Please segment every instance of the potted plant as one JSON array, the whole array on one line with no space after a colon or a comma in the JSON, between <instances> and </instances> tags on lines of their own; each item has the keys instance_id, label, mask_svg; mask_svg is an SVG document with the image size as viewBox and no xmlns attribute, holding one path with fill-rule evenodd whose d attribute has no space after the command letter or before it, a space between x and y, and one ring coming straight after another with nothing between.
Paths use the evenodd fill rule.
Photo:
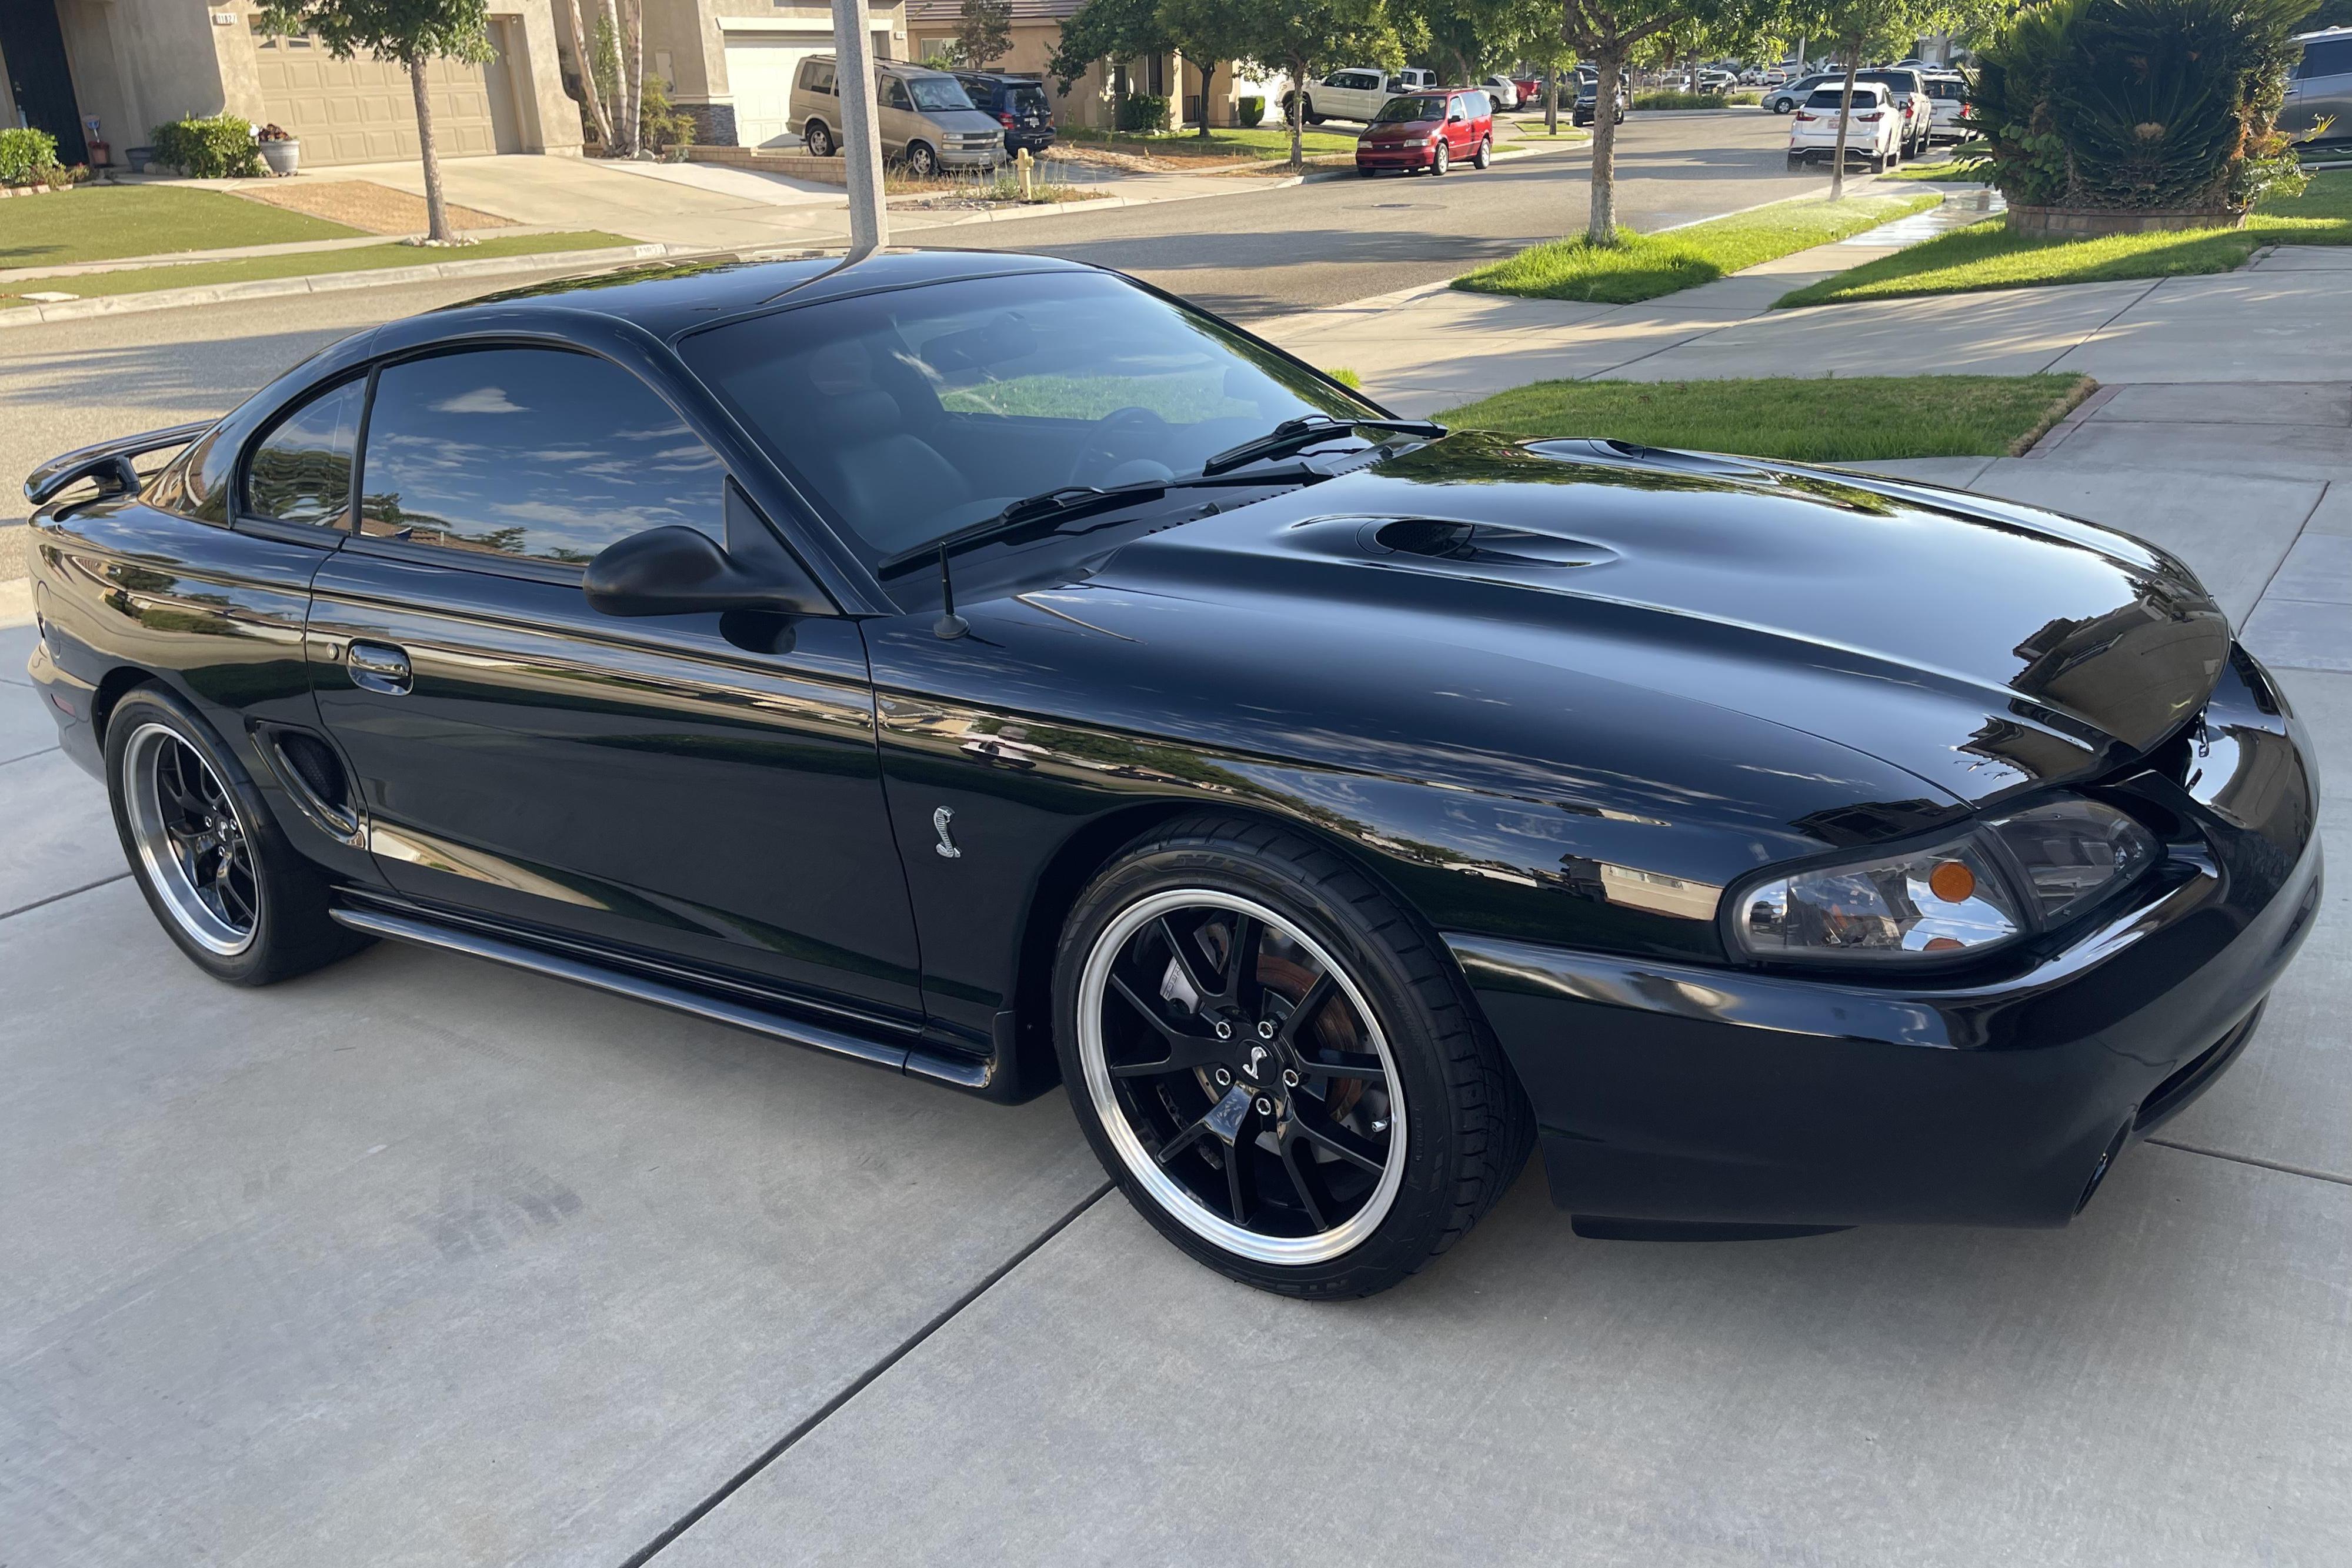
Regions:
<instances>
[{"instance_id":1,"label":"potted plant","mask_svg":"<svg viewBox=\"0 0 2352 1568\"><path fill-rule=\"evenodd\" d=\"M275 122L262 125L257 132L258 151L273 175L285 176L294 174L299 165L300 141Z\"/></svg>"}]
</instances>

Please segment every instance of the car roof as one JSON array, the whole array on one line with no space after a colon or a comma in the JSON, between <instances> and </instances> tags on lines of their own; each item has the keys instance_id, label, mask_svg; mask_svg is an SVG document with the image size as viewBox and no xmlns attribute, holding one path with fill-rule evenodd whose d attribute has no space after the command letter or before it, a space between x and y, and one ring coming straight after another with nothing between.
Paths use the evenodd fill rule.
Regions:
<instances>
[{"instance_id":1,"label":"car roof","mask_svg":"<svg viewBox=\"0 0 2352 1568\"><path fill-rule=\"evenodd\" d=\"M585 314L628 321L663 340L791 298L796 304L944 281L1036 272L1101 272L1101 268L1054 258L995 252L892 248L853 260L841 251L724 255L613 269L503 290L425 313L452 334L464 330L469 316L495 316L506 325L542 314L551 327Z\"/></svg>"}]
</instances>

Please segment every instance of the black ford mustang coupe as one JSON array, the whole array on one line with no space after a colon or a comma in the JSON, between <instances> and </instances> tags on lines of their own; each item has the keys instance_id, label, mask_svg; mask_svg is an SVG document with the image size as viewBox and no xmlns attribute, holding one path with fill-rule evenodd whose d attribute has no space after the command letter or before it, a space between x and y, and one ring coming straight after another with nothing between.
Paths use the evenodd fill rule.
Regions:
<instances>
[{"instance_id":1,"label":"black ford mustang coupe","mask_svg":"<svg viewBox=\"0 0 2352 1568\"><path fill-rule=\"evenodd\" d=\"M1401 419L1247 334L1111 273L1027 257L898 253L667 267L514 292L360 333L291 372L224 419L86 448L33 476L37 682L71 753L107 782L127 857L166 932L222 980L267 984L388 936L498 960L1008 1100L1066 1083L1086 1135L1142 1215L1196 1258L1261 1288L1314 1297L1381 1289L1459 1239L1541 1144L1553 1195L1591 1236L1753 1237L1876 1222L2063 1225L2128 1144L2200 1094L2242 1049L2317 904L2316 784L2286 702L2180 563L2124 535L2032 510L1858 475L1583 440L1520 441Z\"/></svg>"}]
</instances>

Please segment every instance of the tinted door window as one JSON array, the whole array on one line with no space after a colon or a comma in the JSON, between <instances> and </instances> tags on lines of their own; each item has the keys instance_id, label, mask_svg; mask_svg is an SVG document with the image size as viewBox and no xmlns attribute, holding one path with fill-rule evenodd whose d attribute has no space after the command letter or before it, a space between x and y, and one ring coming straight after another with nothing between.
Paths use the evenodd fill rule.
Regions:
<instances>
[{"instance_id":1,"label":"tinted door window","mask_svg":"<svg viewBox=\"0 0 2352 1568\"><path fill-rule=\"evenodd\" d=\"M913 107L904 82L894 77L882 78L883 92L882 100L885 107L897 110L910 110Z\"/></svg>"},{"instance_id":2,"label":"tinted door window","mask_svg":"<svg viewBox=\"0 0 2352 1568\"><path fill-rule=\"evenodd\" d=\"M723 540L723 469L719 459L660 398L628 372L591 355L534 349L466 352L390 365L381 371L367 434L361 530L370 535L558 563L584 563L616 540L657 526L686 525Z\"/></svg>"},{"instance_id":3,"label":"tinted door window","mask_svg":"<svg viewBox=\"0 0 2352 1568\"><path fill-rule=\"evenodd\" d=\"M245 509L253 515L286 522L341 526L348 521L352 472L365 382L353 380L317 396L286 417L253 448L247 466Z\"/></svg>"},{"instance_id":4,"label":"tinted door window","mask_svg":"<svg viewBox=\"0 0 2352 1568\"><path fill-rule=\"evenodd\" d=\"M2352 40L2326 40L2306 44L2297 75L2305 79L2326 77L2352 73Z\"/></svg>"}]
</instances>

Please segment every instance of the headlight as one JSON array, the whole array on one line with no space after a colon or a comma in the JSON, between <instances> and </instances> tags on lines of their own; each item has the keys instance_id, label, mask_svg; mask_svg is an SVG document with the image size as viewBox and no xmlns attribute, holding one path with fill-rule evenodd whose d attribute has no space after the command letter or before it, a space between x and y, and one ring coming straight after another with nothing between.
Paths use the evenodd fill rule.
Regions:
<instances>
[{"instance_id":1,"label":"headlight","mask_svg":"<svg viewBox=\"0 0 2352 1568\"><path fill-rule=\"evenodd\" d=\"M2127 816L2100 803L2066 800L1998 818L1927 849L1781 875L1734 890L1731 925L1736 943L1752 957L1901 963L1937 962L1988 949L2061 923L2134 879L2158 857L2154 837Z\"/></svg>"}]
</instances>

